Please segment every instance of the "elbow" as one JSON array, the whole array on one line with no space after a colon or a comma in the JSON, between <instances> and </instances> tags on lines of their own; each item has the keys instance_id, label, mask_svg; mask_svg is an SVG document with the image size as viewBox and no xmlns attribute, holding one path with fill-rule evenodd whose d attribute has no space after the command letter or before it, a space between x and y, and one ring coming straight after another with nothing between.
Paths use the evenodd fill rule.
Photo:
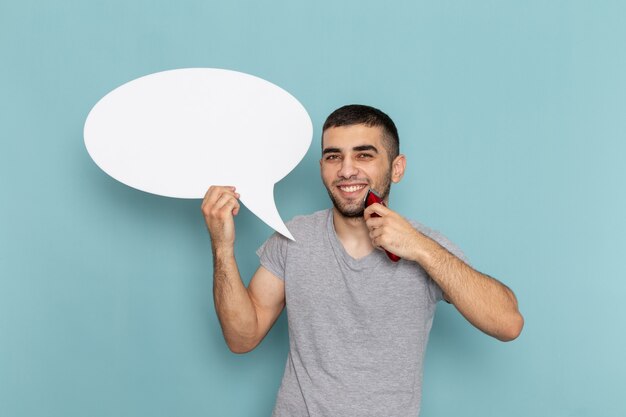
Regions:
<instances>
[{"instance_id":1,"label":"elbow","mask_svg":"<svg viewBox=\"0 0 626 417\"><path fill-rule=\"evenodd\" d=\"M235 346L228 345L229 348L231 352L240 355L245 354L253 350L255 348L246 348L238 346L235 347Z\"/></svg>"},{"instance_id":2,"label":"elbow","mask_svg":"<svg viewBox=\"0 0 626 417\"><path fill-rule=\"evenodd\" d=\"M237 354L245 354L255 349L262 339L258 335L255 324L254 327L251 323L247 323L244 327L240 325L236 327L232 326L227 330L223 329L223 335L225 343L231 352Z\"/></svg>"},{"instance_id":3,"label":"elbow","mask_svg":"<svg viewBox=\"0 0 626 417\"><path fill-rule=\"evenodd\" d=\"M236 342L227 340L226 343L228 347L231 352L239 355L251 352L253 350L258 346L258 342L241 342L243 341Z\"/></svg>"},{"instance_id":4,"label":"elbow","mask_svg":"<svg viewBox=\"0 0 626 417\"><path fill-rule=\"evenodd\" d=\"M524 321L523 316L519 313L518 313L508 321L506 327L503 328L501 333L496 337L501 341L505 342L509 342L514 340L518 338L521 333L524 326Z\"/></svg>"}]
</instances>

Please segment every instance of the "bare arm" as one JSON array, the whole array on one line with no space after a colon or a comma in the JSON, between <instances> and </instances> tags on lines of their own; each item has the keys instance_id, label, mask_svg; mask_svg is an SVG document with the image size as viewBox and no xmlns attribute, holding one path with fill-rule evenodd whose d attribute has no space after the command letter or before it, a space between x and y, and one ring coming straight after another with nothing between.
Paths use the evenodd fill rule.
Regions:
<instances>
[{"instance_id":1,"label":"bare arm","mask_svg":"<svg viewBox=\"0 0 626 417\"><path fill-rule=\"evenodd\" d=\"M523 327L523 318L518 309L516 297L510 289L495 279L475 270L441 246L436 242L413 228L407 221L398 214L378 203L367 208L365 214L373 245L382 247L398 255L404 259L417 262L442 289L446 297L470 323L482 331L502 341L509 341L518 337ZM377 213L382 217L370 217L373 212Z\"/></svg>"},{"instance_id":2,"label":"bare arm","mask_svg":"<svg viewBox=\"0 0 626 417\"><path fill-rule=\"evenodd\" d=\"M207 191L202 206L202 210L211 237L214 269L213 291L215 308L220 322L225 340L230 349L236 353L245 353L255 348L265 336L283 309L285 302L283 281L261 266L254 275L247 289L243 284L234 255L234 244L235 236L234 217L239 211L238 195L233 187L213 187Z\"/></svg>"},{"instance_id":3,"label":"bare arm","mask_svg":"<svg viewBox=\"0 0 626 417\"><path fill-rule=\"evenodd\" d=\"M523 318L519 312L516 297L509 288L495 279L474 269L452 254L430 238L421 234L418 238L421 242L413 260L419 263L434 281L442 288L445 298L452 303L467 320L482 331L502 341L511 341L518 337L523 327Z\"/></svg>"}]
</instances>

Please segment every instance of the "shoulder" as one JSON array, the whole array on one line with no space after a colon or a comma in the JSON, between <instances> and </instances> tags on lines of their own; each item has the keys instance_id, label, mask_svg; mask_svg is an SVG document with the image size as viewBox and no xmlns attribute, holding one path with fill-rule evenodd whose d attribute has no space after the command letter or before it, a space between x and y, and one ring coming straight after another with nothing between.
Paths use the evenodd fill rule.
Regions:
<instances>
[{"instance_id":1,"label":"shoulder","mask_svg":"<svg viewBox=\"0 0 626 417\"><path fill-rule=\"evenodd\" d=\"M272 254L280 255L281 258L285 258L288 252L296 253L303 249L310 248L318 242L323 241L323 234L326 229L329 214L329 210L323 210L307 215L300 215L293 218L285 224L296 241L291 240L275 231L258 249L256 253L262 259L272 256Z\"/></svg>"},{"instance_id":2,"label":"shoulder","mask_svg":"<svg viewBox=\"0 0 626 417\"><path fill-rule=\"evenodd\" d=\"M309 238L326 230L326 226L329 214L331 209L325 209L306 215L302 215L296 216L286 223L286 225L296 241L305 238L309 239Z\"/></svg>"},{"instance_id":3,"label":"shoulder","mask_svg":"<svg viewBox=\"0 0 626 417\"><path fill-rule=\"evenodd\" d=\"M443 247L451 253L465 262L468 263L467 259L465 255L461 249L453 242L440 232L424 225L421 223L414 220L408 219L412 226L421 233L433 240Z\"/></svg>"}]
</instances>

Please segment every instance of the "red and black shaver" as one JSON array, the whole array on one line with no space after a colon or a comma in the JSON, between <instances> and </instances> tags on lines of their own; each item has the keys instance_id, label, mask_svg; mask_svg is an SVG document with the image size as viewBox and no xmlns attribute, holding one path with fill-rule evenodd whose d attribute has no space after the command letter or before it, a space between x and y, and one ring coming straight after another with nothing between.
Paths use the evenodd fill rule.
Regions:
<instances>
[{"instance_id":1,"label":"red and black shaver","mask_svg":"<svg viewBox=\"0 0 626 417\"><path fill-rule=\"evenodd\" d=\"M386 205L380 196L379 196L373 191L369 188L367 195L366 195L364 204L366 208L372 204L377 203L381 203L379 204ZM385 252L390 260L396 262L402 258L386 250ZM372 213L372 217L381 217L376 213Z\"/></svg>"}]
</instances>

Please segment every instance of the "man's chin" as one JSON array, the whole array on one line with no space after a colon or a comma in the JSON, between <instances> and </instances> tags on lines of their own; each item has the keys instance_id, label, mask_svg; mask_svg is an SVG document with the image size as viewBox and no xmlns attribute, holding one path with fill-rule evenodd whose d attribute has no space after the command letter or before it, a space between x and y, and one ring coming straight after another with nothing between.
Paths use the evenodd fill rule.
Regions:
<instances>
[{"instance_id":1,"label":"man's chin","mask_svg":"<svg viewBox=\"0 0 626 417\"><path fill-rule=\"evenodd\" d=\"M347 218L362 218L364 214L364 208L363 206L359 207L342 207L334 202L333 201L335 210L344 217Z\"/></svg>"},{"instance_id":2,"label":"man's chin","mask_svg":"<svg viewBox=\"0 0 626 417\"><path fill-rule=\"evenodd\" d=\"M333 204L335 210L342 216L346 218L362 218L364 211L364 202L357 202L355 201L350 204L345 205L341 204L335 196L327 189L328 194Z\"/></svg>"},{"instance_id":3,"label":"man's chin","mask_svg":"<svg viewBox=\"0 0 626 417\"><path fill-rule=\"evenodd\" d=\"M355 211L343 211L339 209L336 210L344 217L347 218L362 218L364 213L364 211L362 210L357 212Z\"/></svg>"}]
</instances>

